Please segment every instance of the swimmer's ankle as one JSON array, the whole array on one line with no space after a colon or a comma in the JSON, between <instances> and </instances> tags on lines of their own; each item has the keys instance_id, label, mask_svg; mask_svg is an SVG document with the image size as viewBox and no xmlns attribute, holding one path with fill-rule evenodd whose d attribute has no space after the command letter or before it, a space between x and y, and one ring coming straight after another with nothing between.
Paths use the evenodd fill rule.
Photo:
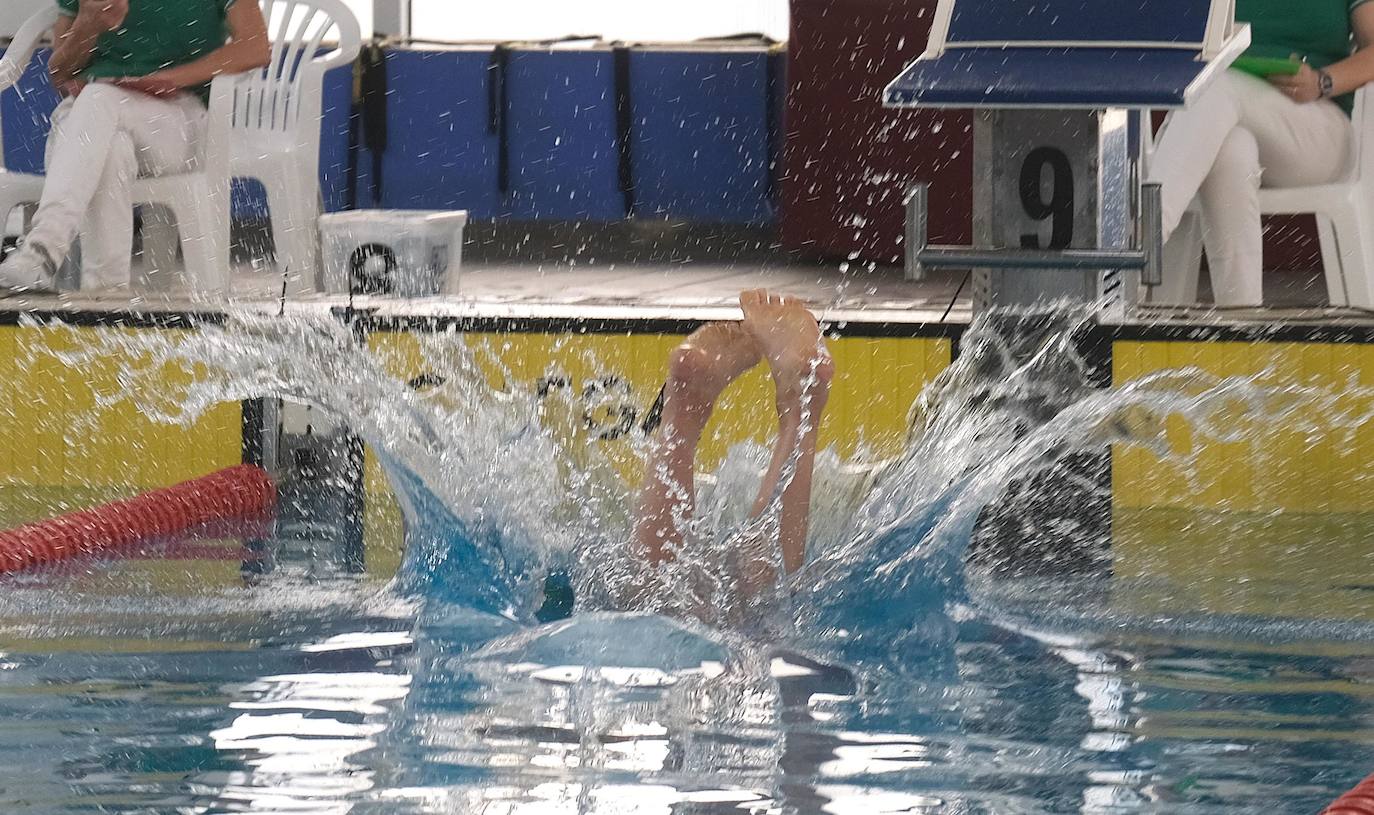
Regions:
<instances>
[{"instance_id":1,"label":"swimmer's ankle","mask_svg":"<svg viewBox=\"0 0 1374 815\"><path fill-rule=\"evenodd\" d=\"M806 367L798 374L775 372L775 405L780 417L802 409L817 411L824 408L827 403L834 374L834 364L828 353L822 352L807 363Z\"/></svg>"}]
</instances>

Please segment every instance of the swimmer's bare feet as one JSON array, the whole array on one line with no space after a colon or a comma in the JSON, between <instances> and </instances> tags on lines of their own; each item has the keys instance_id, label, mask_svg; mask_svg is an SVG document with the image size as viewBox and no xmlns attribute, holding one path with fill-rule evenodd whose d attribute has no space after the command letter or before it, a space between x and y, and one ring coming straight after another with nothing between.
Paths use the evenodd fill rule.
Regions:
<instances>
[{"instance_id":1,"label":"swimmer's bare feet","mask_svg":"<svg viewBox=\"0 0 1374 815\"><path fill-rule=\"evenodd\" d=\"M824 342L816 319L804 306L800 300L760 289L741 292L740 304L744 314L743 326L756 340L764 356L768 360L775 385L779 413L786 413L799 404L804 395L813 407L823 407L833 375L833 363Z\"/></svg>"},{"instance_id":2,"label":"swimmer's bare feet","mask_svg":"<svg viewBox=\"0 0 1374 815\"><path fill-rule=\"evenodd\" d=\"M671 353L669 360L669 382L676 389L711 402L732 382L742 374L755 366L761 360L761 348L755 337L739 323L710 323L699 328Z\"/></svg>"}]
</instances>

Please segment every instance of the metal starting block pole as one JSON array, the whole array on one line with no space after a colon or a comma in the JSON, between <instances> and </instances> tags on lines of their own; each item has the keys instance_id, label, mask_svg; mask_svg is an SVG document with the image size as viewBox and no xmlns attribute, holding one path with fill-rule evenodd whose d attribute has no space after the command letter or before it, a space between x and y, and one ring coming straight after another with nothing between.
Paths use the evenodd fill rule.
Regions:
<instances>
[{"instance_id":1,"label":"metal starting block pole","mask_svg":"<svg viewBox=\"0 0 1374 815\"><path fill-rule=\"evenodd\" d=\"M1161 188L1159 184L1142 184L1139 227L1134 248L1127 250L1087 250L983 249L928 244L928 206L929 184L913 185L906 198L906 279L917 282L926 280L930 268L968 268L998 270L1020 269L1075 272L1098 270L1140 272L1140 285L1150 287L1162 284L1163 237L1162 233Z\"/></svg>"}]
</instances>

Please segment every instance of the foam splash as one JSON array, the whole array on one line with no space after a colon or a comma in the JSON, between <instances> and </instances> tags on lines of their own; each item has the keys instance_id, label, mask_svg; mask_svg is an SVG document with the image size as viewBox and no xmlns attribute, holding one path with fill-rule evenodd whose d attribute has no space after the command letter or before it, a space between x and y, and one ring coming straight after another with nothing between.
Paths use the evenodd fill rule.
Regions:
<instances>
[{"instance_id":1,"label":"foam splash","mask_svg":"<svg viewBox=\"0 0 1374 815\"><path fill-rule=\"evenodd\" d=\"M1166 418L1181 417L1199 440L1231 441L1258 421L1287 422L1313 433L1347 432L1372 420L1374 392L1352 386L1339 393L1258 377L1218 377L1193 368L1164 372L1109 388L1075 350L1092 324L1085 308L986 314L963 335L959 359L923 393L912 411L910 440L899 458L880 462L821 455L816 483L843 486L819 491L808 565L763 604L745 608L714 601L714 624L743 620L774 637L789 637L838 659L882 663L925 660L954 634L947 608L962 601L965 554L979 514L1015 480L1056 467L1071 481L1070 454L1117 444L1147 445L1162 457L1184 458L1165 443ZM560 425L572 411L554 398L540 399L505 368L497 351L450 332L416 338L431 387L422 390L389 373L388 359L359 346L354 328L332 317L266 316L240 312L180 337L158 332L106 335L98 345L61 355L72 366L109 353L128 361L125 390L104 399L136 398L146 412L167 422L188 422L221 401L263 397L309 403L347 424L379 452L405 509L410 550L397 585L403 592L528 622L538 604L540 582L551 569L570 570L582 611L621 607L624 587L646 577L628 547L633 491L601 456L588 454L596 440ZM753 496L767 453L756 445L742 445L703 484L697 533L674 567L678 587L717 579L741 533L747 496ZM168 391L139 385L169 367L193 373L183 389ZM670 603L652 598L641 608L659 611ZM630 445L642 456L643 438Z\"/></svg>"}]
</instances>

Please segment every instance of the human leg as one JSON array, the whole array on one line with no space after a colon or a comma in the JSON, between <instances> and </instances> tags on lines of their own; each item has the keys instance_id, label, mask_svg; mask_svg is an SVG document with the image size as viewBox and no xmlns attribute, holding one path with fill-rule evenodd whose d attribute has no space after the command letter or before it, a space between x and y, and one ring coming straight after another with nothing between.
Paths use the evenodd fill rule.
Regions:
<instances>
[{"instance_id":1,"label":"human leg","mask_svg":"<svg viewBox=\"0 0 1374 815\"><path fill-rule=\"evenodd\" d=\"M78 96L64 101L49 133L44 190L26 242L40 247L58 263L66 257L86 215L90 212L98 193L109 193L100 186L116 178L119 171L135 161L131 139L118 138L122 101L128 93L110 85L91 84ZM129 150L111 163L112 152ZM102 252L93 246L86 251ZM131 211L124 216L132 219Z\"/></svg>"},{"instance_id":2,"label":"human leg","mask_svg":"<svg viewBox=\"0 0 1374 815\"><path fill-rule=\"evenodd\" d=\"M1240 121L1240 108L1236 98L1236 87L1232 84L1228 73L1219 78L1192 107L1171 114L1159 135L1149 166L1150 180L1161 185L1161 201L1163 230L1166 241L1178 226L1211 170L1226 138Z\"/></svg>"},{"instance_id":3,"label":"human leg","mask_svg":"<svg viewBox=\"0 0 1374 815\"><path fill-rule=\"evenodd\" d=\"M768 471L763 480L750 516L760 518L778 501L778 543L786 573L793 573L804 564L810 505L812 476L820 421L828 396L834 367L814 316L796 299L756 290L741 293L740 302L745 315L744 327L753 335L769 364L774 384L779 426ZM754 586L769 581L772 576L767 559L756 559L749 566L746 582Z\"/></svg>"},{"instance_id":4,"label":"human leg","mask_svg":"<svg viewBox=\"0 0 1374 815\"><path fill-rule=\"evenodd\" d=\"M128 286L130 282L133 233L133 216L132 185L138 174L137 152L131 136L123 130L116 130L112 135L106 161L80 229L82 240L81 289Z\"/></svg>"},{"instance_id":5,"label":"human leg","mask_svg":"<svg viewBox=\"0 0 1374 815\"><path fill-rule=\"evenodd\" d=\"M1259 188L1321 184L1336 180L1347 164L1353 132L1348 118L1332 101L1298 104L1258 78L1227 71L1193 108L1173 115L1161 136L1151 167L1151 179L1162 184L1165 236L1171 237L1195 195L1201 204L1209 262L1217 304L1235 306L1262 304L1262 232L1259 209Z\"/></svg>"},{"instance_id":6,"label":"human leg","mask_svg":"<svg viewBox=\"0 0 1374 815\"><path fill-rule=\"evenodd\" d=\"M1354 129L1350 119L1338 105L1328 100L1299 104L1259 79L1240 74L1235 81L1241 89L1236 95L1240 110L1239 125L1254 134L1263 175L1263 187L1281 188L1329 183L1339 179L1348 165L1354 137Z\"/></svg>"},{"instance_id":7,"label":"human leg","mask_svg":"<svg viewBox=\"0 0 1374 815\"><path fill-rule=\"evenodd\" d=\"M1332 101L1299 104L1255 77L1240 75L1230 81L1239 113L1238 127L1229 134L1198 194L1204 221L1204 237L1216 304L1234 306L1254 306L1262 304L1263 237L1259 199L1261 186L1275 188L1331 183L1339 178L1348 162L1353 131L1347 116Z\"/></svg>"},{"instance_id":8,"label":"human leg","mask_svg":"<svg viewBox=\"0 0 1374 815\"><path fill-rule=\"evenodd\" d=\"M634 538L638 552L653 566L672 559L682 543L685 526L693 516L695 497L695 451L719 395L730 383L759 362L760 352L755 339L738 324L716 323L699 328L670 355L661 422L652 441L640 494Z\"/></svg>"},{"instance_id":9,"label":"human leg","mask_svg":"<svg viewBox=\"0 0 1374 815\"><path fill-rule=\"evenodd\" d=\"M55 286L57 272L65 255L56 255L46 247L32 239L32 224L37 215L26 216L27 235L19 249L11 253L0 266L0 290L6 289L20 291L49 289ZM69 97L61 102L53 112L50 121L50 128L47 145L47 166L52 167L52 155L54 144L62 138L64 124L75 103L75 97ZM65 213L61 210L50 209L48 217L63 222ZM44 195L48 192L51 178L46 178L43 190ZM74 234L79 225L77 222L70 225Z\"/></svg>"},{"instance_id":10,"label":"human leg","mask_svg":"<svg viewBox=\"0 0 1374 815\"><path fill-rule=\"evenodd\" d=\"M1207 179L1212 175L1227 139L1238 126L1251 131L1257 143L1266 186L1280 187L1322 183L1335 179L1347 161L1352 130L1348 119L1334 103L1328 101L1299 105L1262 80L1236 71L1225 72L1189 109L1172 113L1160 134L1149 169L1151 180L1161 184L1164 229L1166 238L1172 233Z\"/></svg>"},{"instance_id":11,"label":"human leg","mask_svg":"<svg viewBox=\"0 0 1374 815\"><path fill-rule=\"evenodd\" d=\"M1223 306L1257 306L1263 302L1262 262L1262 231L1259 197L1261 171L1258 148L1254 135L1246 128L1237 128L1230 133L1222 146L1212 170L1202 184L1199 193L1203 219L1203 241L1206 249L1215 304Z\"/></svg>"},{"instance_id":12,"label":"human leg","mask_svg":"<svg viewBox=\"0 0 1374 815\"><path fill-rule=\"evenodd\" d=\"M104 261L122 251L126 256L132 244L121 237L131 234L132 206L123 206L128 194L127 187L137 175L160 175L193 169L204 124L204 108L197 99L188 96L171 100L158 99L108 84L95 83L87 86L77 98L67 100L59 107L49 139L47 172L43 194L26 242L29 256L41 256L49 266L62 263L85 217L95 212L99 226L90 232L92 242L108 236L111 245L86 247L86 255L95 254L99 278L115 278L120 270L111 271ZM13 267L0 274L0 285L14 283ZM131 146L136 172L129 172ZM130 227L117 226L119 221L127 219ZM127 270L127 257L121 267Z\"/></svg>"}]
</instances>

